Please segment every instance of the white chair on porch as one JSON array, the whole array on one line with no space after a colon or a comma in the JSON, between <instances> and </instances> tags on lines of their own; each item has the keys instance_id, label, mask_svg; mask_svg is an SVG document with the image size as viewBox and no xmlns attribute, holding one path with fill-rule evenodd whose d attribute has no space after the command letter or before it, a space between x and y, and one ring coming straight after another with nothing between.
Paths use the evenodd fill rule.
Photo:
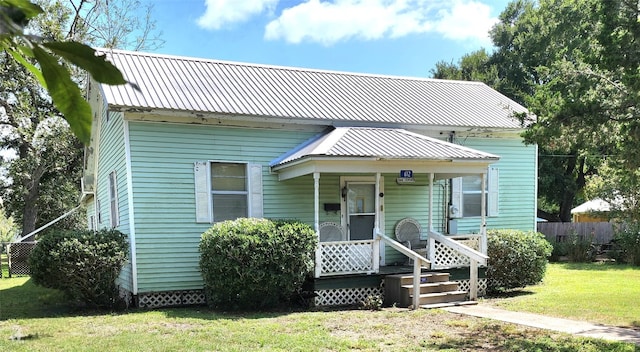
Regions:
<instances>
[{"instance_id":1,"label":"white chair on porch","mask_svg":"<svg viewBox=\"0 0 640 352\"><path fill-rule=\"evenodd\" d=\"M320 238L320 242L324 242L343 241L343 234L342 227L338 224L334 222L323 222L319 227Z\"/></svg>"},{"instance_id":2,"label":"white chair on porch","mask_svg":"<svg viewBox=\"0 0 640 352\"><path fill-rule=\"evenodd\" d=\"M398 222L395 227L395 234L396 240L408 248L421 255L426 257L427 251L426 244L421 239L422 230L419 222L415 219L407 217Z\"/></svg>"}]
</instances>

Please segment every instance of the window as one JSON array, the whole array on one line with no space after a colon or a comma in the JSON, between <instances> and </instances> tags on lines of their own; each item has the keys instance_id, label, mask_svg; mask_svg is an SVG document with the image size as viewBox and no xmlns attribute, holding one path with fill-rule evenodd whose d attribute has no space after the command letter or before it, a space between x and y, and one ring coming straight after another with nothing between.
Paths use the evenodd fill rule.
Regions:
<instances>
[{"instance_id":1,"label":"window","mask_svg":"<svg viewBox=\"0 0 640 352\"><path fill-rule=\"evenodd\" d=\"M452 200L452 205L450 213L451 218L468 217L477 217L481 216L482 187L482 179L480 175L470 175L453 179ZM498 215L498 169L492 166L488 171L486 179L488 184L485 188L485 197L487 215L492 216Z\"/></svg>"},{"instance_id":2,"label":"window","mask_svg":"<svg viewBox=\"0 0 640 352\"><path fill-rule=\"evenodd\" d=\"M248 216L248 196L247 185L246 164L220 163L215 162L210 164L213 221L216 222L235 219Z\"/></svg>"},{"instance_id":3,"label":"window","mask_svg":"<svg viewBox=\"0 0 640 352\"><path fill-rule=\"evenodd\" d=\"M102 222L102 210L100 200L97 200L96 211L97 209L97 224L101 224Z\"/></svg>"},{"instance_id":4,"label":"window","mask_svg":"<svg viewBox=\"0 0 640 352\"><path fill-rule=\"evenodd\" d=\"M117 172L113 171L109 174L108 181L109 200L110 206L110 211L111 227L114 228L118 226L119 224L118 195L117 192L117 180L116 173Z\"/></svg>"},{"instance_id":5,"label":"window","mask_svg":"<svg viewBox=\"0 0 640 352\"><path fill-rule=\"evenodd\" d=\"M466 217L481 216L482 185L481 184L482 178L479 176L466 176L462 178L462 216ZM488 193L485 187L485 196L488 194ZM488 200L485 197L485 202Z\"/></svg>"},{"instance_id":6,"label":"window","mask_svg":"<svg viewBox=\"0 0 640 352\"><path fill-rule=\"evenodd\" d=\"M214 162L196 162L194 165L196 221L200 223L205 222L210 223L236 219L242 217L262 217L262 166L258 164L244 163Z\"/></svg>"}]
</instances>

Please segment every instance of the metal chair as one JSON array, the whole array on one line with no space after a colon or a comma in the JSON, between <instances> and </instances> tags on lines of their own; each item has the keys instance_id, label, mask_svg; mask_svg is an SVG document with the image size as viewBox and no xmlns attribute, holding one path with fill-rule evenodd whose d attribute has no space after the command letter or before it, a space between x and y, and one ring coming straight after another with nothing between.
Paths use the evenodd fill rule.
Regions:
<instances>
[{"instance_id":1,"label":"metal chair","mask_svg":"<svg viewBox=\"0 0 640 352\"><path fill-rule=\"evenodd\" d=\"M395 229L395 234L396 240L408 248L412 250L421 255L426 257L427 252L426 245L421 239L422 230L419 222L415 219L407 217L401 220L396 224Z\"/></svg>"},{"instance_id":2,"label":"metal chair","mask_svg":"<svg viewBox=\"0 0 640 352\"><path fill-rule=\"evenodd\" d=\"M343 234L342 227L338 224L334 222L324 222L319 226L320 238L320 242L324 242L343 241Z\"/></svg>"}]
</instances>

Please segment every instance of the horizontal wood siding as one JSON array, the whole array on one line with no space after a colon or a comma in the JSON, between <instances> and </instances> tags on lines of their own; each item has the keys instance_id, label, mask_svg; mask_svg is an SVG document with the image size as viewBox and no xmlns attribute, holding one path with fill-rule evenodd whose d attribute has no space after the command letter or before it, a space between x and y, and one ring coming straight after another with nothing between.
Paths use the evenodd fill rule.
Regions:
<instances>
[{"instance_id":1,"label":"horizontal wood siding","mask_svg":"<svg viewBox=\"0 0 640 352\"><path fill-rule=\"evenodd\" d=\"M263 167L264 216L268 218L296 218L309 223L313 223L313 180L311 176L280 182L275 174L271 174L268 167L269 162L315 134L311 132L273 130L191 125L175 125L139 122L130 122L131 155L133 179L133 192L136 220L137 260L139 292L194 289L202 288L198 248L201 234L212 225L195 222L195 204L193 162L209 160L260 163ZM323 187L332 188L331 179L322 180ZM325 196L333 201L335 194Z\"/></svg>"},{"instance_id":2,"label":"horizontal wood siding","mask_svg":"<svg viewBox=\"0 0 640 352\"><path fill-rule=\"evenodd\" d=\"M414 174L415 184L397 184L396 179L399 175L399 169L397 174L385 174L385 231L388 236L395 238L395 228L397 223L401 220L407 217L414 218L420 223L422 230L421 238L426 239L428 226L429 212L429 199L428 174ZM442 185L445 185L444 181L434 181L434 206L433 213L434 228L438 230L442 230L444 222L443 217L445 205L442 202L444 198ZM388 246L385 249L385 264L389 265L406 263L407 257Z\"/></svg>"},{"instance_id":3,"label":"horizontal wood siding","mask_svg":"<svg viewBox=\"0 0 640 352\"><path fill-rule=\"evenodd\" d=\"M495 154L500 156L500 160L494 164L499 170L499 216L487 217L487 228L495 228L516 229L526 231L536 230L536 203L537 199L536 190L536 147L532 145L525 145L521 139L491 138L468 138L457 142L468 147ZM458 219L458 233L464 234L469 233L478 233L480 229L480 217L474 218L464 218Z\"/></svg>"},{"instance_id":4,"label":"horizontal wood siding","mask_svg":"<svg viewBox=\"0 0 640 352\"><path fill-rule=\"evenodd\" d=\"M130 232L129 206L127 188L127 177L125 143L123 113L109 112L107 120L107 114L106 107L102 106L102 111L100 124L99 155L97 171L97 178L98 182L94 201L99 201L101 220L97 225L98 229L105 228L111 228L110 208L108 182L109 175L112 171L116 172L118 200L119 223L118 230L126 234ZM117 282L125 289L129 291L133 291L132 279L132 270L130 261L128 261L122 271Z\"/></svg>"}]
</instances>

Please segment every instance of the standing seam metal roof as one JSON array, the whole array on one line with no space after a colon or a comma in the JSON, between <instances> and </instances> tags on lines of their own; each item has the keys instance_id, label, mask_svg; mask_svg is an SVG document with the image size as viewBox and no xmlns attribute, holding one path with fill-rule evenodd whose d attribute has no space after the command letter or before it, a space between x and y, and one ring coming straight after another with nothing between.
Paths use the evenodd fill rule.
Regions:
<instances>
[{"instance_id":1,"label":"standing seam metal roof","mask_svg":"<svg viewBox=\"0 0 640 352\"><path fill-rule=\"evenodd\" d=\"M499 160L498 156L425 136L410 132L403 129L355 127L339 127L327 133L317 136L293 150L290 154L284 155L272 162L271 166L280 165L306 157L372 157L384 159L450 160Z\"/></svg>"},{"instance_id":2,"label":"standing seam metal roof","mask_svg":"<svg viewBox=\"0 0 640 352\"><path fill-rule=\"evenodd\" d=\"M526 113L526 109L483 83L350 73L219 61L116 50L101 49L112 63L122 71L126 79L140 86L140 92L127 85L116 86L102 85L107 101L112 106L128 109L156 109L273 117L341 122L378 123L391 124L502 128L522 128L513 113Z\"/></svg>"}]
</instances>

